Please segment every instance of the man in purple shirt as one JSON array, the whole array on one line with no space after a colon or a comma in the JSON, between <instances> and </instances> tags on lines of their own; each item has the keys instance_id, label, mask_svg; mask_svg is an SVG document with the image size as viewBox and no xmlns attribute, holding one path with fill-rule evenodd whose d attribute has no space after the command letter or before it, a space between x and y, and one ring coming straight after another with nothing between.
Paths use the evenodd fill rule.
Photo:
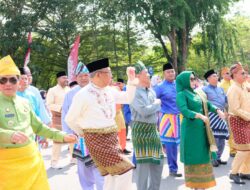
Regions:
<instances>
[{"instance_id":1,"label":"man in purple shirt","mask_svg":"<svg viewBox=\"0 0 250 190\"><path fill-rule=\"evenodd\" d=\"M175 80L176 74L171 63L167 63L163 65L164 79L161 83L154 88L157 96L162 102L161 107L161 111L159 117L159 129L161 141L164 146L165 146L167 155L167 159L169 167L170 176L176 177L180 177L183 175L178 172L177 157L177 153L178 145L180 142L180 127L182 116L179 111L176 104L176 87Z\"/></svg>"}]
</instances>

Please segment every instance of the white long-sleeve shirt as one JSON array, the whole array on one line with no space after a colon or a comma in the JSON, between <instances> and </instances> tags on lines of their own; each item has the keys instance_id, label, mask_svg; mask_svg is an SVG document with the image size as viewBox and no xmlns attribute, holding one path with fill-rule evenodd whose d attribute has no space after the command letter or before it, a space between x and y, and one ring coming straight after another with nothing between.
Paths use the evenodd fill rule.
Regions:
<instances>
[{"instance_id":1,"label":"white long-sleeve shirt","mask_svg":"<svg viewBox=\"0 0 250 190\"><path fill-rule=\"evenodd\" d=\"M70 88L67 86L63 88L58 84L57 85L49 89L47 95L46 99L46 103L50 110L52 111L61 112L62 107L64 99L65 96L68 91L70 91Z\"/></svg>"},{"instance_id":2,"label":"white long-sleeve shirt","mask_svg":"<svg viewBox=\"0 0 250 190\"><path fill-rule=\"evenodd\" d=\"M77 133L82 134L83 133L82 129L98 129L110 127L115 125L115 120L114 120L116 112L115 104L128 104L132 102L136 91L136 86L132 85L127 85L127 91L118 91L111 87L100 88L96 86L92 83L90 83L79 91L74 97L72 104L65 118L65 120L69 127Z\"/></svg>"}]
</instances>

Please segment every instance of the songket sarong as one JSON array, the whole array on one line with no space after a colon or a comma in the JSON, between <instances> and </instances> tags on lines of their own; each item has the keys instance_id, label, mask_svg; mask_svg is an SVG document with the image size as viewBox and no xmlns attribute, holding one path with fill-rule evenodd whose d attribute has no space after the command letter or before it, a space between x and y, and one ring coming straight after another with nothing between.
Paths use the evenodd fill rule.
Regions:
<instances>
[{"instance_id":1,"label":"songket sarong","mask_svg":"<svg viewBox=\"0 0 250 190\"><path fill-rule=\"evenodd\" d=\"M84 137L86 145L89 151L90 155L101 174L103 176L110 174L111 175L121 175L125 173L134 168L134 166L131 161L122 154L118 141L117 133L117 129L116 125L111 127L99 129L83 129L84 133Z\"/></svg>"},{"instance_id":2,"label":"songket sarong","mask_svg":"<svg viewBox=\"0 0 250 190\"><path fill-rule=\"evenodd\" d=\"M233 134L234 139L233 140L233 146L236 150L245 151L249 151L250 149L250 122L248 121L246 121L237 116L235 116L229 115L229 125Z\"/></svg>"},{"instance_id":3,"label":"songket sarong","mask_svg":"<svg viewBox=\"0 0 250 190\"><path fill-rule=\"evenodd\" d=\"M181 123L183 116L180 114L175 114L177 115L171 114L166 114L160 113L159 128L160 138L162 143L174 143L179 144L180 142L180 129Z\"/></svg>"},{"instance_id":4,"label":"songket sarong","mask_svg":"<svg viewBox=\"0 0 250 190\"><path fill-rule=\"evenodd\" d=\"M159 134L157 130L157 126L156 124L152 124L134 121L132 125L132 141L136 158L137 164L144 163L149 163L160 164L161 160L163 157L162 147Z\"/></svg>"},{"instance_id":5,"label":"songket sarong","mask_svg":"<svg viewBox=\"0 0 250 190\"><path fill-rule=\"evenodd\" d=\"M58 130L62 130L61 115L61 113L60 112L52 111L51 110L52 116L52 127L58 129Z\"/></svg>"},{"instance_id":6,"label":"songket sarong","mask_svg":"<svg viewBox=\"0 0 250 190\"><path fill-rule=\"evenodd\" d=\"M18 148L0 149L0 189L3 190L50 190L49 186L43 160L41 156L35 143L31 143L24 147Z\"/></svg>"},{"instance_id":7,"label":"songket sarong","mask_svg":"<svg viewBox=\"0 0 250 190\"><path fill-rule=\"evenodd\" d=\"M209 164L205 164L189 165L185 165L185 183L186 187L192 188L196 188L205 189L210 188L216 186L215 178L214 177L213 172L213 168L210 162Z\"/></svg>"},{"instance_id":8,"label":"songket sarong","mask_svg":"<svg viewBox=\"0 0 250 190\"><path fill-rule=\"evenodd\" d=\"M220 118L218 114L210 112L209 111L210 126L212 130L213 134L215 138L226 139L230 138L229 137L229 132L228 127L226 121Z\"/></svg>"}]
</instances>

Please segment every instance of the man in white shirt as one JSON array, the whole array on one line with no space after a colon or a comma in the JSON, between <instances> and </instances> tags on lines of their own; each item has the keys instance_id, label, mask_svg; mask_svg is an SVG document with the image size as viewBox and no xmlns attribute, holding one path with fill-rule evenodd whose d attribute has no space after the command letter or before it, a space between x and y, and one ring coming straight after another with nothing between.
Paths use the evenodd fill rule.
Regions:
<instances>
[{"instance_id":1,"label":"man in white shirt","mask_svg":"<svg viewBox=\"0 0 250 190\"><path fill-rule=\"evenodd\" d=\"M52 127L58 129L58 130L62 130L61 119L61 115L62 107L65 95L70 89L68 86L68 79L66 73L63 71L57 73L56 78L57 76L57 85L49 89L47 95L46 99L46 103L48 106L52 114ZM59 169L60 167L58 163L60 155L61 149L61 144L57 143L54 142L52 148L52 150L51 167L55 169Z\"/></svg>"},{"instance_id":2,"label":"man in white shirt","mask_svg":"<svg viewBox=\"0 0 250 190\"><path fill-rule=\"evenodd\" d=\"M109 86L112 78L111 70L109 66L109 62L107 58L98 60L88 64L87 67L90 73L91 82L83 88L74 96L72 104L65 119L66 122L70 128L80 135L84 137L87 147L94 162L103 177L109 174L112 176L124 174L135 167L119 150L119 145L117 135L117 127L114 119L116 114L115 103L124 104L128 104L132 102L134 97L135 92L138 81L135 77L135 69L131 67L127 68L128 81L127 92L117 91ZM120 189L121 186L127 185L127 181L122 184L121 181L117 187L115 181L116 177L110 177L110 189ZM104 188L108 189L109 187Z\"/></svg>"}]
</instances>

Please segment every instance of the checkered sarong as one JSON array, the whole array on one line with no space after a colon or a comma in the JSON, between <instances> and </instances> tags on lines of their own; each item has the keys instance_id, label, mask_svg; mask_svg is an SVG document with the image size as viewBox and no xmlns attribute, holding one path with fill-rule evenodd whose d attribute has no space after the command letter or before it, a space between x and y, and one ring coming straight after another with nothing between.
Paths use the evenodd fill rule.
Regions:
<instances>
[{"instance_id":1,"label":"checkered sarong","mask_svg":"<svg viewBox=\"0 0 250 190\"><path fill-rule=\"evenodd\" d=\"M123 155L120 149L118 141L117 132L117 128L116 126L114 127L110 127L110 130L105 129L86 130L84 130L84 137L86 145L92 158L94 162L103 177L104 176L109 174L112 175L120 175L134 168L134 166L130 161L130 160Z\"/></svg>"}]
</instances>

